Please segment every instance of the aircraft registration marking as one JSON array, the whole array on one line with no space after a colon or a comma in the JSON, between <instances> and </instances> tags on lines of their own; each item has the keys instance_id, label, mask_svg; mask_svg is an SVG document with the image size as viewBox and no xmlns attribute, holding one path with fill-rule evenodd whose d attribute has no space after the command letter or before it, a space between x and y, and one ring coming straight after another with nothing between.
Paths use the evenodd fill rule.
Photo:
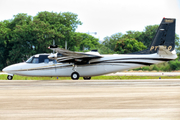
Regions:
<instances>
[{"instance_id":1,"label":"aircraft registration marking","mask_svg":"<svg viewBox=\"0 0 180 120\"><path fill-rule=\"evenodd\" d=\"M158 47L159 49L159 46L151 46L150 51L155 50L156 51ZM169 51L172 49L172 46L167 46L169 47L165 46Z\"/></svg>"}]
</instances>

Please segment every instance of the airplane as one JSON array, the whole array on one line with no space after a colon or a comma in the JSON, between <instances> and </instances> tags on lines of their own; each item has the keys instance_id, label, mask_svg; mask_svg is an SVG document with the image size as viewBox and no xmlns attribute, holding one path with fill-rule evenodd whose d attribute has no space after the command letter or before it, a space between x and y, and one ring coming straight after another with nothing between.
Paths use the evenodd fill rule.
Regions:
<instances>
[{"instance_id":1,"label":"airplane","mask_svg":"<svg viewBox=\"0 0 180 120\"><path fill-rule=\"evenodd\" d=\"M80 52L75 52L60 48L55 45L49 46L49 50L50 49L57 52L53 54L46 54L48 53L41 54L37 54L31 57L25 62L12 65L6 67L1 71L8 73L7 79L12 80L14 75L27 76L45 76L54 77L52 76L61 77L70 77L74 80L78 80L80 76L86 80L90 80L92 76L97 76L112 73L118 72L122 71L136 68L148 65L156 64L176 59L177 57L175 49L175 27L176 19L170 18L163 18L155 35L149 48L145 50L129 54L121 54L105 55L101 55L96 51L84 52L86 53Z\"/></svg>"}]
</instances>

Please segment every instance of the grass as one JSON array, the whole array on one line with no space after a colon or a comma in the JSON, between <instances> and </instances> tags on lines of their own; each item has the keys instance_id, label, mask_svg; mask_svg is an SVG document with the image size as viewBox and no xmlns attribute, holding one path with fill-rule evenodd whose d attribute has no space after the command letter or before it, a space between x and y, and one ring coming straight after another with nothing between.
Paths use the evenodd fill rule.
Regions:
<instances>
[{"instance_id":1,"label":"grass","mask_svg":"<svg viewBox=\"0 0 180 120\"><path fill-rule=\"evenodd\" d=\"M129 79L127 80L136 79L159 79L161 77L161 79L180 79L180 76L96 76L91 78L93 80L123 80L127 79L125 80ZM13 78L13 80L66 80L71 80L71 77L58 77L59 78L57 79L57 77L34 77L22 76L15 75ZM7 75L0 75L0 80L7 80ZM83 80L83 79L81 76L79 80Z\"/></svg>"}]
</instances>

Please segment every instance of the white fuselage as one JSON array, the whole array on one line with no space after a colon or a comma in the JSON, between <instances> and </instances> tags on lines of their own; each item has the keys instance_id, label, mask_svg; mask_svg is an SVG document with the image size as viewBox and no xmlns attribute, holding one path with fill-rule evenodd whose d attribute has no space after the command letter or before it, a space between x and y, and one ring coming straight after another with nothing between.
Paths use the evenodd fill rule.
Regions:
<instances>
[{"instance_id":1,"label":"white fuselage","mask_svg":"<svg viewBox=\"0 0 180 120\"><path fill-rule=\"evenodd\" d=\"M6 72L11 75L33 76L65 76L69 77L74 71L78 72L81 77L92 76L96 76L115 72L127 70L136 68L141 67L147 65L156 64L174 59L177 57L175 53L170 56L160 56L159 54L155 53L156 54L151 54L137 55L133 54L119 55L102 55L101 54L102 58L93 59L89 61L89 64L79 65L75 65L75 66L71 63L53 63L53 61L51 61L47 63L44 62L40 63L25 63L27 62L15 64L7 67L2 70Z\"/></svg>"}]
</instances>

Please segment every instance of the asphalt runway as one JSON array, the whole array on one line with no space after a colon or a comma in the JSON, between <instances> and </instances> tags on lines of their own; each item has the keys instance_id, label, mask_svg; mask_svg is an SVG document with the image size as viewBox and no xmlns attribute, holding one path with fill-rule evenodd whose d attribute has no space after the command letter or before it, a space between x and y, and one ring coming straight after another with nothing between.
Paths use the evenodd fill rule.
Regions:
<instances>
[{"instance_id":1,"label":"asphalt runway","mask_svg":"<svg viewBox=\"0 0 180 120\"><path fill-rule=\"evenodd\" d=\"M0 82L0 120L62 120L60 119L67 120L71 119L76 120L180 120L180 80L168 80L159 79L155 80L89 80L85 81L81 80L76 81L70 80L55 80L51 81L45 80L44 81L38 80L29 81L25 80L14 80L10 81L2 80Z\"/></svg>"}]
</instances>

